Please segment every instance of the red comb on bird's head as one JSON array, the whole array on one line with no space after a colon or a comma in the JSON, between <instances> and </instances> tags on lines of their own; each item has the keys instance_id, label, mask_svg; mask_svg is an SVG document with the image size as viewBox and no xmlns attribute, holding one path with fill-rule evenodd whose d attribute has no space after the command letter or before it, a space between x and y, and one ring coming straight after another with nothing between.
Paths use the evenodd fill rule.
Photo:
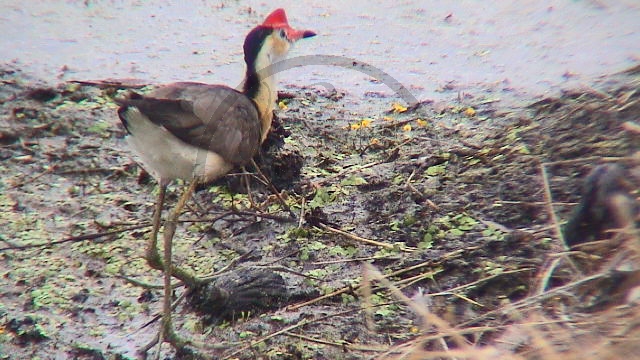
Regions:
<instances>
[{"instance_id":1,"label":"red comb on bird's head","mask_svg":"<svg viewBox=\"0 0 640 360\"><path fill-rule=\"evenodd\" d=\"M289 27L288 21L286 15L285 10L281 8L275 10L270 14L266 18L262 25L275 28L285 27Z\"/></svg>"}]
</instances>

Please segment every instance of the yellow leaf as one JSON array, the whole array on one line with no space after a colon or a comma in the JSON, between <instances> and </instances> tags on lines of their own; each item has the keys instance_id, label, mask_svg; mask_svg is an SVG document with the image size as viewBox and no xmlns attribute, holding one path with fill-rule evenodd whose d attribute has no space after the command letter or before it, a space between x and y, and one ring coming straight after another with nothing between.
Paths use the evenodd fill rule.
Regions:
<instances>
[{"instance_id":1,"label":"yellow leaf","mask_svg":"<svg viewBox=\"0 0 640 360\"><path fill-rule=\"evenodd\" d=\"M357 130L362 126L358 123L355 123L350 125L351 130Z\"/></svg>"},{"instance_id":2,"label":"yellow leaf","mask_svg":"<svg viewBox=\"0 0 640 360\"><path fill-rule=\"evenodd\" d=\"M407 111L408 110L407 107L405 107L398 103L393 103L392 106L392 111L396 113L402 113Z\"/></svg>"},{"instance_id":3,"label":"yellow leaf","mask_svg":"<svg viewBox=\"0 0 640 360\"><path fill-rule=\"evenodd\" d=\"M362 119L360 124L363 128L365 127L369 127L371 124L373 120L372 119L364 118L366 119Z\"/></svg>"},{"instance_id":4,"label":"yellow leaf","mask_svg":"<svg viewBox=\"0 0 640 360\"><path fill-rule=\"evenodd\" d=\"M372 138L370 141L370 145L379 145L380 143L379 139L377 138Z\"/></svg>"},{"instance_id":5,"label":"yellow leaf","mask_svg":"<svg viewBox=\"0 0 640 360\"><path fill-rule=\"evenodd\" d=\"M466 109L464 113L467 117L472 117L476 115L476 110L470 107Z\"/></svg>"},{"instance_id":6,"label":"yellow leaf","mask_svg":"<svg viewBox=\"0 0 640 360\"><path fill-rule=\"evenodd\" d=\"M403 131L408 132L412 130L412 128L410 124L407 124L403 126Z\"/></svg>"},{"instance_id":7,"label":"yellow leaf","mask_svg":"<svg viewBox=\"0 0 640 360\"><path fill-rule=\"evenodd\" d=\"M384 116L383 119L385 121L392 121L393 119L393 118L388 116Z\"/></svg>"},{"instance_id":8,"label":"yellow leaf","mask_svg":"<svg viewBox=\"0 0 640 360\"><path fill-rule=\"evenodd\" d=\"M284 101L280 101L278 104L279 108L282 110L287 110L288 108L288 107L285 103Z\"/></svg>"},{"instance_id":9,"label":"yellow leaf","mask_svg":"<svg viewBox=\"0 0 640 360\"><path fill-rule=\"evenodd\" d=\"M417 118L419 119L416 119L417 125L420 127L424 127L428 125L428 122L425 120L421 119Z\"/></svg>"}]
</instances>

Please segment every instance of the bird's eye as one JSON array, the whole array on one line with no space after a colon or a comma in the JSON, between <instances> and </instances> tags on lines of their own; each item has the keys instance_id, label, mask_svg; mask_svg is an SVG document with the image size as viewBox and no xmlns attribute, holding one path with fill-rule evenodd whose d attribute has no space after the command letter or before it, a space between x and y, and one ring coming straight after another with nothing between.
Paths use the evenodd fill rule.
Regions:
<instances>
[{"instance_id":1,"label":"bird's eye","mask_svg":"<svg viewBox=\"0 0 640 360\"><path fill-rule=\"evenodd\" d=\"M280 29L279 32L279 36L284 39L287 39L286 31L284 29Z\"/></svg>"}]
</instances>

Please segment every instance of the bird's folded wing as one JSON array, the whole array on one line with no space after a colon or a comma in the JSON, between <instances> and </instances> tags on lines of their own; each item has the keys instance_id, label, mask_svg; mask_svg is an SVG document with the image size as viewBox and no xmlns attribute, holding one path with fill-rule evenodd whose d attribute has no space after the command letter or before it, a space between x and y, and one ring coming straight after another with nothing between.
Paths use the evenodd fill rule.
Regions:
<instances>
[{"instance_id":1,"label":"bird's folded wing","mask_svg":"<svg viewBox=\"0 0 640 360\"><path fill-rule=\"evenodd\" d=\"M130 106L134 106L155 124L164 127L167 131L187 144L217 153L230 163L241 165L245 163L254 156L259 147L261 135L261 126L257 110L252 101L231 89L221 90L212 86L210 89L202 88L196 89L197 94L186 92L177 95L183 95L184 98L172 99L160 98L136 95L122 103Z\"/></svg>"}]
</instances>

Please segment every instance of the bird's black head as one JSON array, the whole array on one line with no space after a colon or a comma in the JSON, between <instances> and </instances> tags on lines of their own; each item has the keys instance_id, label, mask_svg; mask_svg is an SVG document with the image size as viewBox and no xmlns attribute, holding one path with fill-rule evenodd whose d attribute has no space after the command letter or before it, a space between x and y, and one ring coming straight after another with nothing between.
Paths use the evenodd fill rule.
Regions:
<instances>
[{"instance_id":1,"label":"bird's black head","mask_svg":"<svg viewBox=\"0 0 640 360\"><path fill-rule=\"evenodd\" d=\"M265 44L267 38L274 32L273 28L260 25L251 30L247 36L246 36L243 48L244 50L244 58L248 68L255 72L256 70L256 61L261 50Z\"/></svg>"},{"instance_id":2,"label":"bird's black head","mask_svg":"<svg viewBox=\"0 0 640 360\"><path fill-rule=\"evenodd\" d=\"M244 91L249 97L253 97L259 86L260 80L257 72L284 58L287 54L293 43L300 39L315 36L314 32L308 30L302 31L291 28L288 23L284 9L277 9L268 16L262 24L252 29L246 37L243 48L247 70L246 81L244 85Z\"/></svg>"}]
</instances>

